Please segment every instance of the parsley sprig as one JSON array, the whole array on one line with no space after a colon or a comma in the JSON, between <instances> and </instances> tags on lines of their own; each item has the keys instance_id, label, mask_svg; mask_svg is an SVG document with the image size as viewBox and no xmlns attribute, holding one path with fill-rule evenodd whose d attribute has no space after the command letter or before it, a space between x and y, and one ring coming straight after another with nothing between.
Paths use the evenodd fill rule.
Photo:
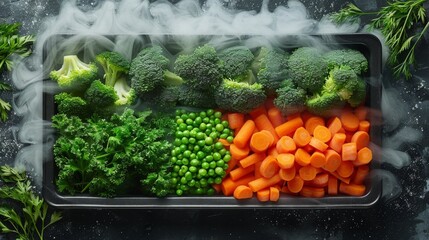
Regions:
<instances>
[{"instance_id":1,"label":"parsley sprig","mask_svg":"<svg viewBox=\"0 0 429 240\"><path fill-rule=\"evenodd\" d=\"M429 23L426 18L426 11L423 5L427 0L413 0L399 1L388 2L388 5L375 12L365 12L360 9L354 4L349 4L338 12L332 15L332 19L339 24L347 21L356 22L362 17L368 15L376 15L370 22L370 27L380 29L385 38L386 43L390 50L390 54L388 60L389 64L393 67L395 77L404 76L407 80L412 76L411 67L416 65L415 53L415 49L429 27ZM422 23L424 27L420 31L416 31L415 27Z\"/></svg>"},{"instance_id":2,"label":"parsley sprig","mask_svg":"<svg viewBox=\"0 0 429 240\"><path fill-rule=\"evenodd\" d=\"M57 222L62 218L60 212L53 212L48 219L48 204L36 194L34 192L31 182L25 173L9 166L5 165L0 167L0 178L2 185L0 188L0 196L1 200L0 211L0 232L5 233L16 234L17 239L25 240L44 239L44 231L51 225Z\"/></svg>"}]
</instances>

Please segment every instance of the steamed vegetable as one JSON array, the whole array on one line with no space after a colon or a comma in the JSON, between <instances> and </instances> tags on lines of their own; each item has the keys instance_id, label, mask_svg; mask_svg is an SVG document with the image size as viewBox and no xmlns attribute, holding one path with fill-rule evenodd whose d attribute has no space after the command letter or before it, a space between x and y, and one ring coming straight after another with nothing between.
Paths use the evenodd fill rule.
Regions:
<instances>
[{"instance_id":1,"label":"steamed vegetable","mask_svg":"<svg viewBox=\"0 0 429 240\"><path fill-rule=\"evenodd\" d=\"M322 87L325 81L326 74L328 73L328 64L324 61L322 51L314 47L302 47L293 51L288 61L289 67L289 74L290 78L296 86L301 88L307 91L311 94L319 91Z\"/></svg>"},{"instance_id":2,"label":"steamed vegetable","mask_svg":"<svg viewBox=\"0 0 429 240\"><path fill-rule=\"evenodd\" d=\"M57 82L59 86L63 91L83 93L90 86L93 81L97 79L97 74L98 70L97 66L93 63L85 63L79 59L77 55L68 55L64 56L63 63L60 69L51 71L50 76L53 80Z\"/></svg>"},{"instance_id":3,"label":"steamed vegetable","mask_svg":"<svg viewBox=\"0 0 429 240\"><path fill-rule=\"evenodd\" d=\"M358 108L354 112L343 108L338 118L325 119L307 112L295 114L286 121L276 127L274 132L267 129L274 124L264 121L264 128L260 127L260 119L265 115L263 107L259 107L257 111L250 113L246 122L235 128L235 137L233 143L229 147L233 161L227 169L228 173L221 184L221 192L227 196L233 195L237 199L245 199L252 198L255 192L258 201L278 201L281 193L292 194L298 194L304 197L323 197L327 195L338 195L338 186L340 186L339 193L355 196L362 196L366 189L363 183L368 173L368 165L372 159L372 152L368 145L370 140L368 132L359 129L360 122L366 121L362 109ZM235 125L235 118L242 115L231 112L231 124Z\"/></svg>"},{"instance_id":4,"label":"steamed vegetable","mask_svg":"<svg viewBox=\"0 0 429 240\"><path fill-rule=\"evenodd\" d=\"M299 112L305 110L305 103L307 99L307 94L305 90L297 86L289 80L285 80L282 84L283 85L276 90L276 97L274 100L274 105L280 110L283 115L288 115Z\"/></svg>"}]
</instances>

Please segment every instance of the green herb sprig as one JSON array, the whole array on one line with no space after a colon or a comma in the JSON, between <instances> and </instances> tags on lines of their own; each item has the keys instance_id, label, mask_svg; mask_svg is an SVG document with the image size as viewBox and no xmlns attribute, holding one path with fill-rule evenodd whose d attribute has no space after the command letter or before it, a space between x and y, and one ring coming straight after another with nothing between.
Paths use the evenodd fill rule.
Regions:
<instances>
[{"instance_id":1,"label":"green herb sprig","mask_svg":"<svg viewBox=\"0 0 429 240\"><path fill-rule=\"evenodd\" d=\"M385 38L386 43L390 50L390 54L387 62L393 67L395 77L404 76L407 80L412 76L411 67L416 64L415 53L416 47L429 27L429 23L426 18L426 11L423 5L427 0L408 0L404 1L397 1L389 2L388 5L375 12L365 12L360 9L354 4L348 4L347 6L331 16L334 22L341 23L348 21L355 22L365 15L376 15L370 22L370 27L380 29ZM413 35L414 28L420 23L424 25L423 29Z\"/></svg>"},{"instance_id":2,"label":"green herb sprig","mask_svg":"<svg viewBox=\"0 0 429 240\"><path fill-rule=\"evenodd\" d=\"M48 227L57 222L62 218L60 212L53 212L48 219L48 206L46 202L34 193L33 187L25 172L16 169L6 165L0 167L0 178L2 185L0 188L0 196L1 200L0 211L0 231L3 233L15 234L18 239L27 240L44 239L44 232Z\"/></svg>"},{"instance_id":3,"label":"green herb sprig","mask_svg":"<svg viewBox=\"0 0 429 240\"><path fill-rule=\"evenodd\" d=\"M10 24L6 23L1 23L0 26L0 73L5 70L11 71L13 67L13 62L12 58L15 54L23 58L28 56L31 54L31 50L30 46L34 41L34 37L30 35L23 36L19 35L20 23L14 23ZM8 118L8 112L12 109L11 105L7 102L0 98L0 121L6 121ZM0 92L5 91L11 91L11 86L5 83L0 80Z\"/></svg>"}]
</instances>

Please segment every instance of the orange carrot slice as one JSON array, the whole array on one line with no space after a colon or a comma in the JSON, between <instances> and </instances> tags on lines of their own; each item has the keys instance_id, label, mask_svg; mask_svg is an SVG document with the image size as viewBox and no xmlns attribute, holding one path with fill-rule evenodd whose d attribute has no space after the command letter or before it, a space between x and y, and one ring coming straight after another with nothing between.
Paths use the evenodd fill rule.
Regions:
<instances>
[{"instance_id":1,"label":"orange carrot slice","mask_svg":"<svg viewBox=\"0 0 429 240\"><path fill-rule=\"evenodd\" d=\"M304 185L304 180L299 176L295 176L295 178L287 182L287 186L289 191L293 193L297 193L300 192Z\"/></svg>"},{"instance_id":2,"label":"orange carrot slice","mask_svg":"<svg viewBox=\"0 0 429 240\"><path fill-rule=\"evenodd\" d=\"M310 157L311 157L309 153L301 148L298 148L296 152L295 153L295 160L298 164L302 166L306 166L310 164Z\"/></svg>"},{"instance_id":3,"label":"orange carrot slice","mask_svg":"<svg viewBox=\"0 0 429 240\"><path fill-rule=\"evenodd\" d=\"M305 127L310 134L311 135L313 135L314 129L318 126L325 126L325 120L321 117L317 116L313 116L309 118L305 122Z\"/></svg>"},{"instance_id":4,"label":"orange carrot slice","mask_svg":"<svg viewBox=\"0 0 429 240\"><path fill-rule=\"evenodd\" d=\"M341 157L338 153L333 150L328 149L325 154L326 162L325 166L323 167L326 171L333 172L337 170L341 163L342 162Z\"/></svg>"},{"instance_id":5,"label":"orange carrot slice","mask_svg":"<svg viewBox=\"0 0 429 240\"><path fill-rule=\"evenodd\" d=\"M289 181L295 178L296 174L296 168L294 167L292 167L288 169L280 169L279 171L279 175L282 180Z\"/></svg>"},{"instance_id":6,"label":"orange carrot slice","mask_svg":"<svg viewBox=\"0 0 429 240\"><path fill-rule=\"evenodd\" d=\"M241 167L246 168L256 163L257 162L261 161L266 157L265 153L254 153L240 160L239 163Z\"/></svg>"},{"instance_id":7,"label":"orange carrot slice","mask_svg":"<svg viewBox=\"0 0 429 240\"><path fill-rule=\"evenodd\" d=\"M234 198L239 199L249 199L253 197L253 193L252 191L249 187L244 185L240 185L234 190L233 194Z\"/></svg>"},{"instance_id":8,"label":"orange carrot slice","mask_svg":"<svg viewBox=\"0 0 429 240\"><path fill-rule=\"evenodd\" d=\"M244 114L242 113L231 113L227 114L227 117L229 125L230 128L236 130L234 129L238 129L242 127L244 123Z\"/></svg>"},{"instance_id":9,"label":"orange carrot slice","mask_svg":"<svg viewBox=\"0 0 429 240\"><path fill-rule=\"evenodd\" d=\"M327 127L318 125L314 130L313 135L313 136L321 141L325 143L329 141L330 140L332 136L331 132Z\"/></svg>"},{"instance_id":10,"label":"orange carrot slice","mask_svg":"<svg viewBox=\"0 0 429 240\"><path fill-rule=\"evenodd\" d=\"M269 189L270 193L270 198L269 196L270 201L275 202L279 200L280 196L280 192L278 188L274 187L270 187Z\"/></svg>"},{"instance_id":11,"label":"orange carrot slice","mask_svg":"<svg viewBox=\"0 0 429 240\"><path fill-rule=\"evenodd\" d=\"M295 157L293 154L289 153L283 153L278 155L277 156L277 162L280 168L284 169L288 169L293 167L295 162Z\"/></svg>"},{"instance_id":12,"label":"orange carrot slice","mask_svg":"<svg viewBox=\"0 0 429 240\"><path fill-rule=\"evenodd\" d=\"M351 143L347 143L343 144L341 153L342 155L342 160L345 161L352 161L356 160L357 156L357 148L356 143L350 142Z\"/></svg>"},{"instance_id":13,"label":"orange carrot slice","mask_svg":"<svg viewBox=\"0 0 429 240\"><path fill-rule=\"evenodd\" d=\"M326 151L327 150L329 146L327 144L320 140L314 137L312 137L309 143L310 146L322 152Z\"/></svg>"},{"instance_id":14,"label":"orange carrot slice","mask_svg":"<svg viewBox=\"0 0 429 240\"><path fill-rule=\"evenodd\" d=\"M233 143L239 148L245 148L248 144L251 137L256 127L254 121L250 120L247 120L240 129L236 136L234 138Z\"/></svg>"},{"instance_id":15,"label":"orange carrot slice","mask_svg":"<svg viewBox=\"0 0 429 240\"><path fill-rule=\"evenodd\" d=\"M299 176L305 181L310 181L314 179L316 177L317 173L317 172L316 168L310 165L308 165L299 169Z\"/></svg>"},{"instance_id":16,"label":"orange carrot slice","mask_svg":"<svg viewBox=\"0 0 429 240\"><path fill-rule=\"evenodd\" d=\"M277 134L279 137L286 136L294 132L297 128L302 127L304 123L303 122L301 118L302 117L296 117L276 127L275 130Z\"/></svg>"},{"instance_id":17,"label":"orange carrot slice","mask_svg":"<svg viewBox=\"0 0 429 240\"><path fill-rule=\"evenodd\" d=\"M351 184L347 184L343 182L341 182L339 187L339 191L342 193L353 196L360 196L364 195L366 189L365 185Z\"/></svg>"},{"instance_id":18,"label":"orange carrot slice","mask_svg":"<svg viewBox=\"0 0 429 240\"><path fill-rule=\"evenodd\" d=\"M310 163L313 167L320 168L324 166L325 166L326 162L326 158L324 154L320 152L315 152L311 155L310 159Z\"/></svg>"},{"instance_id":19,"label":"orange carrot slice","mask_svg":"<svg viewBox=\"0 0 429 240\"><path fill-rule=\"evenodd\" d=\"M261 202L266 202L270 200L270 189L264 189L257 192L257 199Z\"/></svg>"},{"instance_id":20,"label":"orange carrot slice","mask_svg":"<svg viewBox=\"0 0 429 240\"><path fill-rule=\"evenodd\" d=\"M268 155L262 162L259 170L260 170L261 175L266 178L270 178L272 177L278 172L279 168L276 158L270 155Z\"/></svg>"},{"instance_id":21,"label":"orange carrot slice","mask_svg":"<svg viewBox=\"0 0 429 240\"><path fill-rule=\"evenodd\" d=\"M296 149L296 145L294 141L291 137L287 136L282 136L277 143L276 146L278 153L290 153L295 151Z\"/></svg>"},{"instance_id":22,"label":"orange carrot slice","mask_svg":"<svg viewBox=\"0 0 429 240\"><path fill-rule=\"evenodd\" d=\"M357 130L359 126L359 121L358 117L351 112L349 111L343 111L340 117L343 128L347 131L351 131L353 132Z\"/></svg>"},{"instance_id":23,"label":"orange carrot slice","mask_svg":"<svg viewBox=\"0 0 429 240\"><path fill-rule=\"evenodd\" d=\"M298 147L303 147L307 145L310 142L311 138L310 134L309 133L305 128L301 127L299 127L294 133L293 135L293 139Z\"/></svg>"},{"instance_id":24,"label":"orange carrot slice","mask_svg":"<svg viewBox=\"0 0 429 240\"><path fill-rule=\"evenodd\" d=\"M369 135L367 132L363 131L358 131L354 133L351 138L351 142L357 143L356 144L357 151L358 151L364 147L367 147L369 143L370 139Z\"/></svg>"},{"instance_id":25,"label":"orange carrot slice","mask_svg":"<svg viewBox=\"0 0 429 240\"><path fill-rule=\"evenodd\" d=\"M353 163L357 166L363 165L367 164L372 161L373 156L372 154L372 150L367 147L363 147L365 148L360 149L357 154L357 158Z\"/></svg>"},{"instance_id":26,"label":"orange carrot slice","mask_svg":"<svg viewBox=\"0 0 429 240\"><path fill-rule=\"evenodd\" d=\"M339 153L341 153L342 149L342 145L345 143L346 139L346 135L343 133L337 133L335 134L334 134L330 142L329 143L329 147Z\"/></svg>"},{"instance_id":27,"label":"orange carrot slice","mask_svg":"<svg viewBox=\"0 0 429 240\"><path fill-rule=\"evenodd\" d=\"M281 180L279 174L277 174L270 178L266 178L262 177L249 182L248 185L252 190L254 192L256 192L265 188L271 187L272 186L280 182Z\"/></svg>"}]
</instances>

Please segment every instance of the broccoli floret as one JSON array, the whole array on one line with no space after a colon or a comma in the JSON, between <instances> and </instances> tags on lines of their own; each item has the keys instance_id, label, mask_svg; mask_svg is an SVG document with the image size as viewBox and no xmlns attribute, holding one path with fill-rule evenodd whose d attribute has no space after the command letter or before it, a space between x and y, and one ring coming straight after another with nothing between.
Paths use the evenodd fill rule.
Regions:
<instances>
[{"instance_id":1,"label":"broccoli floret","mask_svg":"<svg viewBox=\"0 0 429 240\"><path fill-rule=\"evenodd\" d=\"M247 113L261 104L265 101L266 97L264 90L261 84L257 83L250 84L245 82L239 82L233 81L229 79L224 79L222 83L216 91L215 94L215 101L218 106L222 109L230 111L235 112Z\"/></svg>"},{"instance_id":2,"label":"broccoli floret","mask_svg":"<svg viewBox=\"0 0 429 240\"><path fill-rule=\"evenodd\" d=\"M305 104L307 97L306 91L303 89L294 85L291 80L287 80L282 83L282 87L278 88L276 92L278 96L274 100L274 105L281 111L283 115L288 115L299 112L303 111L305 108Z\"/></svg>"},{"instance_id":3,"label":"broccoli floret","mask_svg":"<svg viewBox=\"0 0 429 240\"><path fill-rule=\"evenodd\" d=\"M63 91L74 92L78 92L83 93L91 84L97 78L98 70L96 65L92 63L87 64L83 62L75 55L68 55L64 57L62 67L58 70L54 70L50 72L50 78L57 82L59 86Z\"/></svg>"},{"instance_id":4,"label":"broccoli floret","mask_svg":"<svg viewBox=\"0 0 429 240\"><path fill-rule=\"evenodd\" d=\"M180 85L183 81L182 78L173 73L168 70L170 61L164 54L162 48L159 46L154 46L143 49L131 62L130 70L131 82L131 88L135 90L136 94L141 97L145 94L164 84L164 81L171 85L176 83Z\"/></svg>"},{"instance_id":5,"label":"broccoli floret","mask_svg":"<svg viewBox=\"0 0 429 240\"><path fill-rule=\"evenodd\" d=\"M54 100L57 105L57 109L59 114L65 114L68 116L76 116L81 118L85 118L88 117L88 106L86 101L80 97L71 95L70 93L62 92L63 93L56 94L54 98Z\"/></svg>"},{"instance_id":6,"label":"broccoli floret","mask_svg":"<svg viewBox=\"0 0 429 240\"><path fill-rule=\"evenodd\" d=\"M261 84L264 88L268 96L269 95L274 95L276 90L280 87L282 82L288 78L288 59L289 55L281 49L269 49L265 47L261 47L252 64L252 68L257 76L257 82Z\"/></svg>"},{"instance_id":7,"label":"broccoli floret","mask_svg":"<svg viewBox=\"0 0 429 240\"><path fill-rule=\"evenodd\" d=\"M223 74L224 78L229 78L239 82L243 81L248 82L253 82L255 79L252 71L251 70L251 65L254 59L254 56L250 49L244 46L236 46L234 47L226 48L219 53L219 57L222 62L224 66L223 69Z\"/></svg>"},{"instance_id":8,"label":"broccoli floret","mask_svg":"<svg viewBox=\"0 0 429 240\"><path fill-rule=\"evenodd\" d=\"M96 56L97 62L101 65L104 70L104 77L106 86L113 87L115 91L118 98L115 102L115 105L121 106L122 105L128 105L133 103L136 97L135 94L135 90L130 87L127 81L129 71L130 67L130 62L127 60L120 54L116 52L104 52Z\"/></svg>"},{"instance_id":9,"label":"broccoli floret","mask_svg":"<svg viewBox=\"0 0 429 240\"><path fill-rule=\"evenodd\" d=\"M321 89L324 84L326 75L327 75L328 71L327 63L323 60L322 53L319 49L312 47L302 47L295 50L291 55L288 60L290 77L295 84L297 86L311 93L316 93Z\"/></svg>"},{"instance_id":10,"label":"broccoli floret","mask_svg":"<svg viewBox=\"0 0 429 240\"><path fill-rule=\"evenodd\" d=\"M91 107L96 109L103 108L111 106L118 100L118 96L117 96L114 88L110 86L108 86L104 84L99 80L95 80L87 90L85 93L85 99L87 100Z\"/></svg>"},{"instance_id":11,"label":"broccoli floret","mask_svg":"<svg viewBox=\"0 0 429 240\"><path fill-rule=\"evenodd\" d=\"M142 97L143 102L153 109L155 109L159 111L167 112L176 106L178 101L179 101L179 96L181 93L180 86L167 86L157 89L155 89L152 91L144 95L143 99Z\"/></svg>"},{"instance_id":12,"label":"broccoli floret","mask_svg":"<svg viewBox=\"0 0 429 240\"><path fill-rule=\"evenodd\" d=\"M130 68L130 62L127 60L120 54L116 52L105 52L101 53L96 56L96 61L101 65L104 70L104 74L105 84L113 87L118 79L122 79L122 78L127 76Z\"/></svg>"},{"instance_id":13,"label":"broccoli floret","mask_svg":"<svg viewBox=\"0 0 429 240\"><path fill-rule=\"evenodd\" d=\"M332 110L341 106L350 101L353 105L351 106L356 106L360 104L363 100L365 95L365 82L358 77L354 71L350 67L346 66L339 66L341 67L336 67L330 71L325 83L322 88L321 91L313 95L307 102L307 106L310 111L321 115L325 115L331 111L328 110ZM355 98L351 98L355 95Z\"/></svg>"},{"instance_id":14,"label":"broccoli floret","mask_svg":"<svg viewBox=\"0 0 429 240\"><path fill-rule=\"evenodd\" d=\"M333 69L333 68L341 66L346 65L353 69L357 75L364 73L368 70L368 62L364 55L360 52L356 50L350 49L340 49L336 50L333 50L326 53L325 53L323 57L328 66L329 69Z\"/></svg>"},{"instance_id":15,"label":"broccoli floret","mask_svg":"<svg viewBox=\"0 0 429 240\"><path fill-rule=\"evenodd\" d=\"M316 94L309 98L306 103L307 109L309 112L322 116L328 116L332 115L332 111L335 109L340 107L344 105L344 102L342 102L339 96L335 93L325 93L323 94Z\"/></svg>"},{"instance_id":16,"label":"broccoli floret","mask_svg":"<svg viewBox=\"0 0 429 240\"><path fill-rule=\"evenodd\" d=\"M185 84L179 87L179 92L178 103L183 106L195 107L200 108L216 108L216 104L214 100L214 95L213 91L198 90L190 87Z\"/></svg>"},{"instance_id":17,"label":"broccoli floret","mask_svg":"<svg viewBox=\"0 0 429 240\"><path fill-rule=\"evenodd\" d=\"M184 79L187 86L198 91L212 91L218 87L221 83L223 78L223 66L220 60L214 47L208 44L204 45L196 48L193 53L189 54L185 54L179 55L175 62L175 66L174 66L176 73Z\"/></svg>"},{"instance_id":18,"label":"broccoli floret","mask_svg":"<svg viewBox=\"0 0 429 240\"><path fill-rule=\"evenodd\" d=\"M359 79L356 86L355 90L352 95L347 101L352 107L356 107L363 103L365 101L366 95L366 84L364 80L360 79Z\"/></svg>"}]
</instances>

